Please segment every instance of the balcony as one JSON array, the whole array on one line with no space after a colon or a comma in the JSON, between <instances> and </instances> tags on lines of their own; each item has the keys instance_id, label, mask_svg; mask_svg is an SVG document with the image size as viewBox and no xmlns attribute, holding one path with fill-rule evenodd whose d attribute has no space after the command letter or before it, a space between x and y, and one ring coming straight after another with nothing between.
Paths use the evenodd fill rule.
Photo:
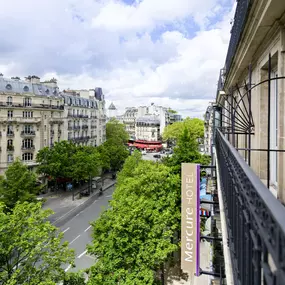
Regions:
<instances>
[{"instance_id":1,"label":"balcony","mask_svg":"<svg viewBox=\"0 0 285 285\"><path fill-rule=\"evenodd\" d=\"M88 129L88 125L82 125L82 129Z\"/></svg>"},{"instance_id":2,"label":"balcony","mask_svg":"<svg viewBox=\"0 0 285 285\"><path fill-rule=\"evenodd\" d=\"M9 131L8 133L7 131L7 137L14 137L14 132L13 131Z\"/></svg>"},{"instance_id":3,"label":"balcony","mask_svg":"<svg viewBox=\"0 0 285 285\"><path fill-rule=\"evenodd\" d=\"M80 128L80 126L73 126L74 131L75 130L79 130Z\"/></svg>"},{"instance_id":4,"label":"balcony","mask_svg":"<svg viewBox=\"0 0 285 285\"><path fill-rule=\"evenodd\" d=\"M41 117L30 117L28 118L20 116L16 116L12 117L0 117L0 121L6 123L14 123L12 122L19 123L29 123L31 124L36 123L36 124L41 122Z\"/></svg>"},{"instance_id":5,"label":"balcony","mask_svg":"<svg viewBox=\"0 0 285 285\"><path fill-rule=\"evenodd\" d=\"M14 146L12 145L8 145L7 147L7 151L10 151L8 152L13 151L14 151Z\"/></svg>"},{"instance_id":6,"label":"balcony","mask_svg":"<svg viewBox=\"0 0 285 285\"><path fill-rule=\"evenodd\" d=\"M35 104L23 103L5 102L0 102L0 107L3 108L10 108L8 109L15 108L24 108L41 109L47 109L60 110L64 110L64 105L59 105L41 104Z\"/></svg>"},{"instance_id":7,"label":"balcony","mask_svg":"<svg viewBox=\"0 0 285 285\"><path fill-rule=\"evenodd\" d=\"M35 136L36 132L35 134L35 131L31 131L27 132L25 131L21 131L21 136L32 137L30 136Z\"/></svg>"},{"instance_id":8,"label":"balcony","mask_svg":"<svg viewBox=\"0 0 285 285\"><path fill-rule=\"evenodd\" d=\"M90 139L90 136L83 136L79 137L69 139L72 140L75 142L86 141Z\"/></svg>"},{"instance_id":9,"label":"balcony","mask_svg":"<svg viewBox=\"0 0 285 285\"><path fill-rule=\"evenodd\" d=\"M216 167L218 184L218 192L222 219L223 239L224 249L227 248L228 255L228 267L232 273L232 284L252 285L266 284L283 285L285 278L285 223L284 219L285 215L285 208L271 193L247 164L239 153L229 142L218 129L215 136L216 159L217 163ZM231 276L228 274L227 279Z\"/></svg>"},{"instance_id":10,"label":"balcony","mask_svg":"<svg viewBox=\"0 0 285 285\"><path fill-rule=\"evenodd\" d=\"M31 145L33 146L23 146L20 148L24 151L28 151L35 150L35 146Z\"/></svg>"}]
</instances>

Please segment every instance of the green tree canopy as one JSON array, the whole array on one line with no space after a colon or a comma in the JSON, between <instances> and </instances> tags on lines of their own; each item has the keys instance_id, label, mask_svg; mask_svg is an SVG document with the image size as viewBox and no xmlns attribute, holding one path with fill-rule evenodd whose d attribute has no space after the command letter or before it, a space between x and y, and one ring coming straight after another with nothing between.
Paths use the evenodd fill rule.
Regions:
<instances>
[{"instance_id":1,"label":"green tree canopy","mask_svg":"<svg viewBox=\"0 0 285 285\"><path fill-rule=\"evenodd\" d=\"M72 176L72 158L78 149L76 145L71 142L67 141L63 141L59 142L56 142L52 148L46 147L40 150L37 155L36 159L39 164L38 168L38 172L46 174L54 178L60 177L71 178Z\"/></svg>"},{"instance_id":2,"label":"green tree canopy","mask_svg":"<svg viewBox=\"0 0 285 285\"><path fill-rule=\"evenodd\" d=\"M103 152L101 155L109 157L107 159L108 163L109 161L110 168L111 170L116 171L120 169L123 165L126 159L129 155L129 152L126 147L122 142L118 142L115 138L109 138L103 145L102 147L104 148Z\"/></svg>"},{"instance_id":3,"label":"green tree canopy","mask_svg":"<svg viewBox=\"0 0 285 285\"><path fill-rule=\"evenodd\" d=\"M16 161L11 164L5 172L5 176L0 179L0 201L4 203L7 207L7 209L12 209L18 201L21 202L28 201L30 202L35 200L35 196L38 192L39 188L36 184L36 175L28 169L26 165L25 165L17 159Z\"/></svg>"},{"instance_id":4,"label":"green tree canopy","mask_svg":"<svg viewBox=\"0 0 285 285\"><path fill-rule=\"evenodd\" d=\"M175 232L179 229L180 213L179 207L180 203L180 185L179 176L171 174L171 169L162 164L146 161L142 161L136 154L127 159L124 167L118 176L118 183L111 202L111 208L105 211L97 221L92 223L93 227L93 244L89 246L88 251L99 259L91 268L90 284L139 284L143 285L150 284L155 284L156 273L168 259L170 254L178 248L177 244L173 243L173 237ZM127 174L131 172L132 167L132 172L130 176Z\"/></svg>"},{"instance_id":5,"label":"green tree canopy","mask_svg":"<svg viewBox=\"0 0 285 285\"><path fill-rule=\"evenodd\" d=\"M107 122L106 127L106 137L107 141L109 140L113 140L117 142L118 143L125 143L128 141L129 137L129 136L125 129L125 125L121 123L117 120L115 118L111 118L110 121Z\"/></svg>"},{"instance_id":6,"label":"green tree canopy","mask_svg":"<svg viewBox=\"0 0 285 285\"><path fill-rule=\"evenodd\" d=\"M11 212L7 213L4 204L0 204L0 285L15 285L20 284L24 285L55 284L64 279L65 273L63 267L64 264L74 264L74 254L72 250L68 249L68 242L61 243L63 233L59 233L57 228L46 221L47 217L52 214L52 210L41 210L41 203L31 203L26 202L22 203L17 203Z\"/></svg>"},{"instance_id":7,"label":"green tree canopy","mask_svg":"<svg viewBox=\"0 0 285 285\"><path fill-rule=\"evenodd\" d=\"M163 135L163 139L166 140L172 140L177 141L180 136L182 135L185 128L187 129L191 137L196 138L194 139L203 138L204 136L204 124L203 120L196 118L191 118L187 117L186 119L181 122L176 122L172 124L167 126L164 130Z\"/></svg>"},{"instance_id":8,"label":"green tree canopy","mask_svg":"<svg viewBox=\"0 0 285 285\"><path fill-rule=\"evenodd\" d=\"M62 142L55 143L54 147L50 148L46 147L40 150L37 155L37 160L40 164L38 167L38 173L44 173L54 178L62 177L67 178L71 178L77 181L87 179L91 175L95 176L99 174L102 164L101 156L96 148L92 146L77 146L71 142L65 141L60 141Z\"/></svg>"},{"instance_id":9,"label":"green tree canopy","mask_svg":"<svg viewBox=\"0 0 285 285\"><path fill-rule=\"evenodd\" d=\"M171 167L175 173L180 173L181 169L181 164L184 163L195 163L203 165L208 165L210 162L210 157L205 155L201 154L198 149L198 143L196 138L190 134L189 130L185 127L182 133L178 139L176 147L175 146L173 156L164 160L165 164Z\"/></svg>"}]
</instances>

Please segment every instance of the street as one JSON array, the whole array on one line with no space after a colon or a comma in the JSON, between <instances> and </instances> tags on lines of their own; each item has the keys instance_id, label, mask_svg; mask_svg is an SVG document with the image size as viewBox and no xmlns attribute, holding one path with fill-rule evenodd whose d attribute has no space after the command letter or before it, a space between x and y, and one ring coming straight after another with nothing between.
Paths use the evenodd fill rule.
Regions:
<instances>
[{"instance_id":1,"label":"street","mask_svg":"<svg viewBox=\"0 0 285 285\"><path fill-rule=\"evenodd\" d=\"M75 268L71 268L71 266L67 264L65 270L66 271L77 271L81 269L89 268L95 261L95 257L86 254L86 245L92 241L91 232L92 234L92 229L89 222L96 220L100 215L100 213L105 209L103 208L108 206L108 201L112 199L112 194L114 191L114 187L111 187L105 191L103 195L98 197L92 204L76 215L59 229L64 233L64 240L69 242L71 248L75 250Z\"/></svg>"}]
</instances>

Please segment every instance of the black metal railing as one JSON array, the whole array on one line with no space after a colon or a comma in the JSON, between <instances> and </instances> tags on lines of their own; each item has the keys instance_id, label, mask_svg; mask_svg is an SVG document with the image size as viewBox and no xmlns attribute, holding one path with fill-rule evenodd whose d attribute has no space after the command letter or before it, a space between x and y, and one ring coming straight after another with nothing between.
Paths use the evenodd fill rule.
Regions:
<instances>
[{"instance_id":1,"label":"black metal railing","mask_svg":"<svg viewBox=\"0 0 285 285\"><path fill-rule=\"evenodd\" d=\"M249 10L250 10L250 5L252 1L253 0L239 0L237 4L235 15L234 17L234 21L231 32L231 36L227 54L225 66L226 68L226 72L228 72L232 63L235 54L244 28Z\"/></svg>"},{"instance_id":2,"label":"black metal railing","mask_svg":"<svg viewBox=\"0 0 285 285\"><path fill-rule=\"evenodd\" d=\"M283 285L285 281L285 208L270 192L247 164L237 151L225 138L221 131L217 130L215 144L216 142L216 152L219 169L220 179L220 183L225 206L230 248L234 277L234 284L251 285L270 284L279 285Z\"/></svg>"}]
</instances>

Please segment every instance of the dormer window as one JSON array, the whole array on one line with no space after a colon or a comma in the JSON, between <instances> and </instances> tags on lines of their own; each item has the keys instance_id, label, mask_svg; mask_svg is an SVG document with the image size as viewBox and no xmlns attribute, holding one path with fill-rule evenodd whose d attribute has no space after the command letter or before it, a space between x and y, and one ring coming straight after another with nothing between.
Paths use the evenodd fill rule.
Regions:
<instances>
[{"instance_id":1,"label":"dormer window","mask_svg":"<svg viewBox=\"0 0 285 285\"><path fill-rule=\"evenodd\" d=\"M7 105L10 106L12 105L12 97L10 96L8 97L7 98Z\"/></svg>"},{"instance_id":2,"label":"dormer window","mask_svg":"<svg viewBox=\"0 0 285 285\"><path fill-rule=\"evenodd\" d=\"M12 90L12 88L11 84L7 84L6 87L7 90Z\"/></svg>"},{"instance_id":3,"label":"dormer window","mask_svg":"<svg viewBox=\"0 0 285 285\"><path fill-rule=\"evenodd\" d=\"M28 86L24 86L23 90L25 91L23 92L28 92L29 91L29 87Z\"/></svg>"},{"instance_id":4,"label":"dormer window","mask_svg":"<svg viewBox=\"0 0 285 285\"><path fill-rule=\"evenodd\" d=\"M57 96L55 95L57 95L57 91L55 89L53 92L53 95Z\"/></svg>"},{"instance_id":5,"label":"dormer window","mask_svg":"<svg viewBox=\"0 0 285 285\"><path fill-rule=\"evenodd\" d=\"M46 89L45 93L48 95L50 93L49 89Z\"/></svg>"}]
</instances>

